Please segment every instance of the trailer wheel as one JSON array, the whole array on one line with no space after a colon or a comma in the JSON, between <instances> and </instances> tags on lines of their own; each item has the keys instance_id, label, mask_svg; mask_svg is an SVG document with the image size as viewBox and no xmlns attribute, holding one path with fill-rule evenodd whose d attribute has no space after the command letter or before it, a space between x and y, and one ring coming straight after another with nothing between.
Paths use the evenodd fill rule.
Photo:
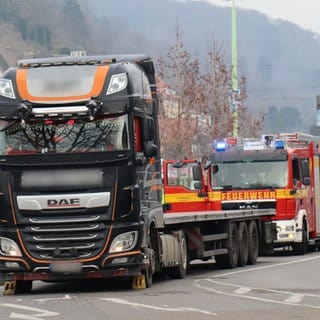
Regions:
<instances>
[{"instance_id":1,"label":"trailer wheel","mask_svg":"<svg viewBox=\"0 0 320 320\"><path fill-rule=\"evenodd\" d=\"M302 241L299 243L297 243L293 244L293 248L294 254L299 255L304 255L307 251L308 244L307 231L307 227L305 221L303 222L302 237Z\"/></svg>"},{"instance_id":2,"label":"trailer wheel","mask_svg":"<svg viewBox=\"0 0 320 320\"><path fill-rule=\"evenodd\" d=\"M180 254L180 264L177 266L172 268L168 268L167 271L168 276L172 279L181 279L185 277L187 271L188 265L188 253L187 242L184 234L183 232L181 237L179 246Z\"/></svg>"},{"instance_id":3,"label":"trailer wheel","mask_svg":"<svg viewBox=\"0 0 320 320\"><path fill-rule=\"evenodd\" d=\"M250 265L254 265L256 262L258 257L259 251L259 234L257 225L255 221L251 221L249 224L248 230L249 238L249 247L248 264Z\"/></svg>"},{"instance_id":4,"label":"trailer wheel","mask_svg":"<svg viewBox=\"0 0 320 320\"><path fill-rule=\"evenodd\" d=\"M239 225L239 249L238 266L243 266L247 265L249 252L249 243L248 228L246 223L245 222L241 222Z\"/></svg>"},{"instance_id":5,"label":"trailer wheel","mask_svg":"<svg viewBox=\"0 0 320 320\"><path fill-rule=\"evenodd\" d=\"M215 256L215 260L217 265L221 268L234 268L237 266L239 254L239 235L237 226L235 223L231 223L231 224L230 228L228 254L219 255Z\"/></svg>"}]
</instances>

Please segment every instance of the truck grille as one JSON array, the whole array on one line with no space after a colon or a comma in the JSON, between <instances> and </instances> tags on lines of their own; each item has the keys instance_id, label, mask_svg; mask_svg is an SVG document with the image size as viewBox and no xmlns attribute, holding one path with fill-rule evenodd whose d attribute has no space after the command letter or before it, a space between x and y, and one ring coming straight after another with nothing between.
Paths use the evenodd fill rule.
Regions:
<instances>
[{"instance_id":1,"label":"truck grille","mask_svg":"<svg viewBox=\"0 0 320 320\"><path fill-rule=\"evenodd\" d=\"M22 236L29 253L34 257L39 259L68 258L88 258L97 255L102 248L107 237L108 229L107 225L102 221L100 215L89 215L77 217L67 216L45 218L28 218L30 224L23 229Z\"/></svg>"},{"instance_id":2,"label":"truck grille","mask_svg":"<svg viewBox=\"0 0 320 320\"><path fill-rule=\"evenodd\" d=\"M79 259L94 257L101 251L106 241L109 228L106 221L110 221L110 192L97 192L93 193L73 193L29 195L17 195L17 219L20 225L25 227L21 228L23 240L30 255L38 259L66 259L70 258Z\"/></svg>"}]
</instances>

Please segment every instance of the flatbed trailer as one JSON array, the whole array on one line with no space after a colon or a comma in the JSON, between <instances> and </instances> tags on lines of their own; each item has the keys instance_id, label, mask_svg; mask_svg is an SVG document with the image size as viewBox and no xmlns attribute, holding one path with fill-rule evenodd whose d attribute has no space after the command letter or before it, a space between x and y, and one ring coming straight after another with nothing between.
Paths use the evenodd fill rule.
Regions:
<instances>
[{"instance_id":1,"label":"flatbed trailer","mask_svg":"<svg viewBox=\"0 0 320 320\"><path fill-rule=\"evenodd\" d=\"M245 210L241 211L237 210L232 210L227 212L225 211L210 211L188 212L184 212L165 214L164 221L166 226L179 224L199 222L214 221L220 221L228 219L235 219L239 220L246 219L244 220L250 219L259 218L263 215L264 216L275 216L275 211L271 209L267 209L265 210Z\"/></svg>"},{"instance_id":2,"label":"flatbed trailer","mask_svg":"<svg viewBox=\"0 0 320 320\"><path fill-rule=\"evenodd\" d=\"M217 264L223 268L232 268L256 263L261 248L271 244L276 238L276 225L271 221L276 212L275 208L266 208L254 209L247 203L244 209L230 210L217 210L212 208L212 198L217 195L210 194L208 187L204 180L204 173L200 164L193 160L184 160L179 162L171 161L163 161L164 195L164 224L166 230L182 230L187 243L188 261L199 259L205 260L214 257Z\"/></svg>"}]
</instances>

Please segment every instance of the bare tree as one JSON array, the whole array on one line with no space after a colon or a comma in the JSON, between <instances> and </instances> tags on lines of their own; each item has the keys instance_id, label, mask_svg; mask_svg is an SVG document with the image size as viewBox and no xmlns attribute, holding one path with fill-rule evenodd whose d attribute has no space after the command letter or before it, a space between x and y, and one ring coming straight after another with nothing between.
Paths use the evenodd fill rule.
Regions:
<instances>
[{"instance_id":1,"label":"bare tree","mask_svg":"<svg viewBox=\"0 0 320 320\"><path fill-rule=\"evenodd\" d=\"M176 158L193 157L192 150L190 147L193 143L197 128L196 111L199 107L199 102L197 88L201 82L200 65L199 60L195 58L185 49L178 26L177 28L176 35L176 43L169 48L166 59L160 57L158 63L159 77L165 81L165 84L160 85L160 100L163 107L160 111L160 136L162 143L162 151L166 158Z\"/></svg>"},{"instance_id":2,"label":"bare tree","mask_svg":"<svg viewBox=\"0 0 320 320\"><path fill-rule=\"evenodd\" d=\"M176 43L169 48L166 58L161 57L158 62L159 80L159 93L161 105L160 116L160 135L162 146L162 154L164 158L172 158L179 159L184 157L200 159L212 150L212 146L215 139L233 136L233 126L236 125L240 136L245 137L257 136L262 127L264 118L261 114L258 119L254 118L245 104L247 96L246 87L246 78L242 76L239 82L240 93L238 101L236 119L234 111L231 107L230 93L231 85L231 71L227 66L225 62L223 47L216 44L208 51L206 64L201 68L199 59L193 57L185 47L178 26L176 32Z\"/></svg>"}]
</instances>

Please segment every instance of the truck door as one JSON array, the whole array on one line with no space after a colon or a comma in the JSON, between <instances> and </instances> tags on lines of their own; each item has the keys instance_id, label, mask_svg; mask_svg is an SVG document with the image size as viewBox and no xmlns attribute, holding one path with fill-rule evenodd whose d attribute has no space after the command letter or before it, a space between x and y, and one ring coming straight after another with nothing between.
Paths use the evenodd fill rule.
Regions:
<instances>
[{"instance_id":1,"label":"truck door","mask_svg":"<svg viewBox=\"0 0 320 320\"><path fill-rule=\"evenodd\" d=\"M314 188L313 186L314 182L310 175L311 169L311 163L309 158L297 158L293 160L293 168L294 188L297 189L298 197L299 199L298 210L302 209L306 210L309 229L309 232L312 232L315 227L315 223L314 196Z\"/></svg>"},{"instance_id":2,"label":"truck door","mask_svg":"<svg viewBox=\"0 0 320 320\"><path fill-rule=\"evenodd\" d=\"M179 212L200 211L205 210L208 199L204 191L204 180L201 167L197 161L189 160L185 160L181 161L163 161L163 172L164 194L163 198L165 211L168 213L173 212Z\"/></svg>"}]
</instances>

